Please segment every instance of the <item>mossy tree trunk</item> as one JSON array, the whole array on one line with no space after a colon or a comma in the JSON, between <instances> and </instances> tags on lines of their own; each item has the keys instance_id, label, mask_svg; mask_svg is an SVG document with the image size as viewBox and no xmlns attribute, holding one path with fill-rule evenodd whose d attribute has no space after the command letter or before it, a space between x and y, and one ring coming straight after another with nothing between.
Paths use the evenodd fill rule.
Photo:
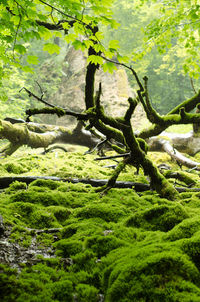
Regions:
<instances>
[{"instance_id":1,"label":"mossy tree trunk","mask_svg":"<svg viewBox=\"0 0 200 302\"><path fill-rule=\"evenodd\" d=\"M123 161L119 163L119 164L112 176L108 182L107 186L101 189L106 190L113 186L119 174L125 166L127 164L135 166L137 169L141 166L144 171L144 173L150 177L151 183L152 188L156 190L161 196L171 200L177 199L178 193L176 190L160 172L147 155L148 146L144 140L136 137L133 131L130 120L135 108L137 105L137 100L129 99L129 107L123 118L112 118L107 116L104 112L103 107L100 106L100 91L99 95L96 101L96 106L93 111L95 121L96 119L100 120L106 127L107 125L113 127L113 133L117 130L121 132L124 138L124 145L127 151L129 151L129 155L125 157Z\"/></svg>"},{"instance_id":2,"label":"mossy tree trunk","mask_svg":"<svg viewBox=\"0 0 200 302\"><path fill-rule=\"evenodd\" d=\"M124 127L123 129L123 133L125 137L128 146L129 146L131 153L131 157L130 162L134 163L133 164L141 166L143 169L146 176L147 174L150 178L151 185L152 189L155 189L160 195L161 196L166 198L172 200L176 199L178 195L176 190L166 179L159 171L158 169L148 157L145 151L141 149L140 145L137 139L133 133L131 125L128 126L130 127Z\"/></svg>"}]
</instances>

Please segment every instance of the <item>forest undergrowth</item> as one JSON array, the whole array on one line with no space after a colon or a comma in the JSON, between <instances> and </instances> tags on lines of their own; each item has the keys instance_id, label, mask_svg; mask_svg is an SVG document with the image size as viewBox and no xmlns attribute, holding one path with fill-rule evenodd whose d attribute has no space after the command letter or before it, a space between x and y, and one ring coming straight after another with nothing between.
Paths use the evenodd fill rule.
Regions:
<instances>
[{"instance_id":1,"label":"forest undergrowth","mask_svg":"<svg viewBox=\"0 0 200 302\"><path fill-rule=\"evenodd\" d=\"M171 201L161 198L153 191L137 192L132 189L112 189L105 195L98 194L91 185L66 183L50 180L39 179L28 185L22 182L14 182L7 188L0 191L0 213L3 219L3 228L0 239L0 244L2 248L0 270L0 289L2 302L41 302L71 301L90 302L168 301L200 301L200 193L185 192L180 194L179 200ZM18 151L13 156L0 160L0 176L26 175L31 176L49 176L106 179L112 174L112 169L105 167L113 164L113 160L95 161L96 155L91 154L83 155L85 148L80 148L68 153L58 151L42 155L26 149ZM136 176L136 169L132 167L127 167L119 176L119 180L149 183L147 178L140 172ZM163 163L168 164L174 171L179 168L165 153L150 153L151 158L158 164ZM18 249L19 253L29 253L29 260L8 253L6 258L6 246ZM199 187L199 175L194 170L192 176ZM200 159L200 155L196 155L196 160Z\"/></svg>"}]
</instances>

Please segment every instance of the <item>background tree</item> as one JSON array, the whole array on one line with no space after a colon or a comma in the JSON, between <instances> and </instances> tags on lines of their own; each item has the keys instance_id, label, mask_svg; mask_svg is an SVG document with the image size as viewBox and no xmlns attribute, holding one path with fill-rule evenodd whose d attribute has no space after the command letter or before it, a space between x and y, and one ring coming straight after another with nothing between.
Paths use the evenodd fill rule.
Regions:
<instances>
[{"instance_id":1,"label":"background tree","mask_svg":"<svg viewBox=\"0 0 200 302\"><path fill-rule=\"evenodd\" d=\"M108 39L112 37L119 41L120 51L131 57L135 68L141 74L146 74L149 78L149 91L154 108L161 114L165 114L175 106L179 104L182 100L192 96L194 92L193 87L198 87L198 68L195 74L191 72L190 61L195 59L184 50L183 35L185 35L183 26L180 25L186 21L180 19L186 17L179 12L178 0L176 3L178 8L174 8L174 4L155 1L134 1L134 4L130 1L115 1L113 10L114 16L120 23L120 28L116 31L113 30L108 32L107 37ZM188 1L184 6L186 11L192 9ZM188 23L187 27L189 27L193 35L193 26ZM195 44L198 38L195 38L194 45L189 49L196 48ZM168 20L168 28L163 24ZM167 18L172 18L176 19L171 21ZM162 38L160 36L161 31L163 31ZM135 85L130 76L133 86ZM177 37L181 33L180 39ZM175 20L178 23L174 25Z\"/></svg>"}]
</instances>

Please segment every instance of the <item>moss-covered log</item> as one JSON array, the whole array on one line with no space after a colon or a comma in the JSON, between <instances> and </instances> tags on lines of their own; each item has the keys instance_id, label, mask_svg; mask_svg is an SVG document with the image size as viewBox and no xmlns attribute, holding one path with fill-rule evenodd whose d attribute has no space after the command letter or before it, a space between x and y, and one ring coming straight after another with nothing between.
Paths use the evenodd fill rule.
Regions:
<instances>
[{"instance_id":1,"label":"moss-covered log","mask_svg":"<svg viewBox=\"0 0 200 302\"><path fill-rule=\"evenodd\" d=\"M62 182L76 184L80 183L90 185L93 187L98 188L100 187L107 188L107 183L110 181L106 179L91 179L85 178L87 179L81 178L63 178L51 176L17 176L2 176L4 177L0 177L0 189L4 189L10 186L12 183L17 182L24 183L28 185L33 182L37 180L41 180L48 181L48 180L58 182ZM148 184L136 182L128 181L115 181L115 183L111 185L113 188L124 189L132 189L137 192L142 192L151 190L151 186ZM196 188L176 187L177 192L181 193L184 192L200 192L200 188ZM179 177L178 175L172 174L167 176L167 177L172 178L181 178L181 173ZM185 182L185 178L183 179L182 177L181 181ZM99 191L98 189L95 191ZM102 191L101 188L100 191Z\"/></svg>"},{"instance_id":2,"label":"moss-covered log","mask_svg":"<svg viewBox=\"0 0 200 302\"><path fill-rule=\"evenodd\" d=\"M2 148L1 153L6 156L10 155L16 151L20 146L24 145L28 146L32 148L46 148L50 145L56 143L64 143L82 145L91 148L96 145L98 140L92 136L90 132L81 129L75 128L74 131L70 131L66 128L62 127L47 125L41 125L33 123L13 124L7 121L1 120L0 123L0 138L9 140L10 144Z\"/></svg>"}]
</instances>

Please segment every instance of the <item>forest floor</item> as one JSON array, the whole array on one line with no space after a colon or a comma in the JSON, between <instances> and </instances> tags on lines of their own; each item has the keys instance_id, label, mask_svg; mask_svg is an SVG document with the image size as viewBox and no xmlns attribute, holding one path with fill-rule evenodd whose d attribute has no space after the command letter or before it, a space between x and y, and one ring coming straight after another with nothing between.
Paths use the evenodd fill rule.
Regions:
<instances>
[{"instance_id":1,"label":"forest floor","mask_svg":"<svg viewBox=\"0 0 200 302\"><path fill-rule=\"evenodd\" d=\"M28 185L23 182L14 182L8 187L0 191L0 262L0 286L1 298L3 302L36 302L50 302L61 301L88 302L177 301L200 301L200 193L189 192L181 193L179 200L173 202L159 197L154 191L148 191L136 193L134 189L112 189L105 195L96 192L94 188L89 185L38 179ZM66 178L108 179L113 170L106 167L113 164L113 160L95 161L97 155L93 154L83 155L87 148L67 146L71 152L56 151L45 155L40 154L41 150L37 151L24 148L17 151L14 155L0 160L0 176L54 176ZM143 175L142 171L136 176L136 169L132 167L128 167L120 174L119 180L148 183L148 179ZM156 164L164 163L170 166L174 172L179 169L178 165L172 161L168 155L154 152L149 154ZM200 187L199 178L199 172L192 171L192 176L196 182L196 187ZM200 161L200 155L196 154L195 160ZM177 185L184 186L183 182Z\"/></svg>"}]
</instances>

